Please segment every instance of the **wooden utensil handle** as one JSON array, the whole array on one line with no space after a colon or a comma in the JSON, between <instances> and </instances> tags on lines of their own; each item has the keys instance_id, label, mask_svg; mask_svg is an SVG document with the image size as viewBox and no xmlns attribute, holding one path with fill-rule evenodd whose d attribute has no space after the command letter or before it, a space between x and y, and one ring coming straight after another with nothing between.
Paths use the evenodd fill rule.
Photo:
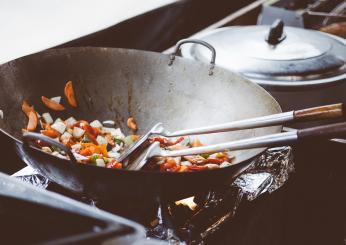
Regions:
<instances>
[{"instance_id":1,"label":"wooden utensil handle","mask_svg":"<svg viewBox=\"0 0 346 245\"><path fill-rule=\"evenodd\" d=\"M336 137L345 137L346 135L346 122L341 122L343 123L338 123L321 126L310 128L298 130L297 133L298 139L330 139Z\"/></svg>"},{"instance_id":2,"label":"wooden utensil handle","mask_svg":"<svg viewBox=\"0 0 346 245\"><path fill-rule=\"evenodd\" d=\"M342 103L338 103L338 104L327 105L305 109L294 111L294 118L299 121L306 121L324 119L329 119L341 117L344 115L344 107Z\"/></svg>"}]
</instances>

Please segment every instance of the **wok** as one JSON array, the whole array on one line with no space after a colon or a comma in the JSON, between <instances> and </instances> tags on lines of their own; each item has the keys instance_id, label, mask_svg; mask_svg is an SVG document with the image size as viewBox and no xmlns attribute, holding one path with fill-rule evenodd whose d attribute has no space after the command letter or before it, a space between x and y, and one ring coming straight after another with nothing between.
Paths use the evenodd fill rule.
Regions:
<instances>
[{"instance_id":1,"label":"wok","mask_svg":"<svg viewBox=\"0 0 346 245\"><path fill-rule=\"evenodd\" d=\"M138 171L116 170L84 165L74 164L27 146L21 142L22 133L21 129L25 127L27 120L21 110L21 104L24 99L35 105L35 109L40 113L48 111L39 100L42 95L49 97L62 95L64 86L67 80L73 80L79 106L76 110L69 107L63 112L50 112L54 118L60 117L65 119L71 115L78 119L93 120L114 120L117 126L127 131L126 120L131 116L135 118L139 126L138 134L148 131L158 120L172 130L191 128L281 112L279 104L262 88L239 75L219 67L212 67L215 60L215 50L206 43L202 43L212 51L212 60L211 65L182 58L159 53L116 48L93 48L89 47L54 49L18 59L0 66L0 107L4 112L4 118L0 120L0 133L6 136L24 162L38 170L51 180L75 192L84 193L96 198L134 198L139 199L159 196L168 200L175 200L205 191L229 183L248 166L253 158L265 150L264 148L245 150L235 152L235 164L228 168L206 171L182 173L165 173L146 171ZM198 138L205 144L210 144L280 132L281 126L270 127L209 135L202 135ZM6 154L7 149L2 149L2 154Z\"/></svg>"}]
</instances>

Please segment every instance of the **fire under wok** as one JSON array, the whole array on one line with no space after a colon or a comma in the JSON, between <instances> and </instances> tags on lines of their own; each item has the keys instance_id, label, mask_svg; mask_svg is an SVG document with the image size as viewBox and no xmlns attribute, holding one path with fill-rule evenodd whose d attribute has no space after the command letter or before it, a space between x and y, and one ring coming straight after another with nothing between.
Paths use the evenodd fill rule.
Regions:
<instances>
[{"instance_id":1,"label":"fire under wok","mask_svg":"<svg viewBox=\"0 0 346 245\"><path fill-rule=\"evenodd\" d=\"M0 121L0 132L13 146L24 162L38 170L51 180L75 192L87 194L94 197L103 198L122 197L139 199L158 196L170 200L175 200L199 193L229 183L248 166L252 159L262 152L265 148L244 150L234 152L235 158L232 166L220 169L195 172L173 173L164 172L119 170L79 164L72 164L70 161L53 156L22 143L22 130L27 122L25 116L21 111L22 100L29 100L40 113L48 110L39 102L42 95L49 97L61 95L65 83L69 80L73 81L79 107L75 109L68 107L64 112L49 112L55 117L65 118L72 117L88 120L114 120L117 126L127 133L126 121L130 116L135 118L139 127L138 135L147 132L156 122L162 122L167 128L174 130L204 126L277 113L281 112L279 104L262 88L239 75L219 67L214 67L214 56L210 65L178 57L173 60L172 56L159 53L127 49L82 47L74 48L53 49L18 59L0 66L0 108L3 112L3 117ZM280 132L281 126L270 127L198 136L206 145ZM2 154L6 154L7 149L1 149Z\"/></svg>"}]
</instances>

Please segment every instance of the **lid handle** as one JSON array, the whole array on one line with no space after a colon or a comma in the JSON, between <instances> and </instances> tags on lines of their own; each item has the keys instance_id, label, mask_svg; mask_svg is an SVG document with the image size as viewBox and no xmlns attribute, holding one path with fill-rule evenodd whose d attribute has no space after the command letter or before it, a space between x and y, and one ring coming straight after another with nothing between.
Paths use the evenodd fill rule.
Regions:
<instances>
[{"instance_id":1,"label":"lid handle","mask_svg":"<svg viewBox=\"0 0 346 245\"><path fill-rule=\"evenodd\" d=\"M283 41L286 37L286 36L283 31L284 27L284 22L280 19L276 19L271 26L268 34L266 38L267 43L271 45L276 45Z\"/></svg>"}]
</instances>

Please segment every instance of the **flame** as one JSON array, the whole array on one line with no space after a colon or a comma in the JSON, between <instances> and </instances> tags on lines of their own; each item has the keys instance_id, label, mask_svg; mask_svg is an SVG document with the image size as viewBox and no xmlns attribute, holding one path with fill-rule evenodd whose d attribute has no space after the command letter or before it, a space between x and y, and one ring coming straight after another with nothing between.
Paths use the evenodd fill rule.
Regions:
<instances>
[{"instance_id":1,"label":"flame","mask_svg":"<svg viewBox=\"0 0 346 245\"><path fill-rule=\"evenodd\" d=\"M181 205L188 206L191 210L195 210L197 206L197 204L193 201L194 197L193 195L192 197L191 197L177 201L174 203L177 205Z\"/></svg>"}]
</instances>

